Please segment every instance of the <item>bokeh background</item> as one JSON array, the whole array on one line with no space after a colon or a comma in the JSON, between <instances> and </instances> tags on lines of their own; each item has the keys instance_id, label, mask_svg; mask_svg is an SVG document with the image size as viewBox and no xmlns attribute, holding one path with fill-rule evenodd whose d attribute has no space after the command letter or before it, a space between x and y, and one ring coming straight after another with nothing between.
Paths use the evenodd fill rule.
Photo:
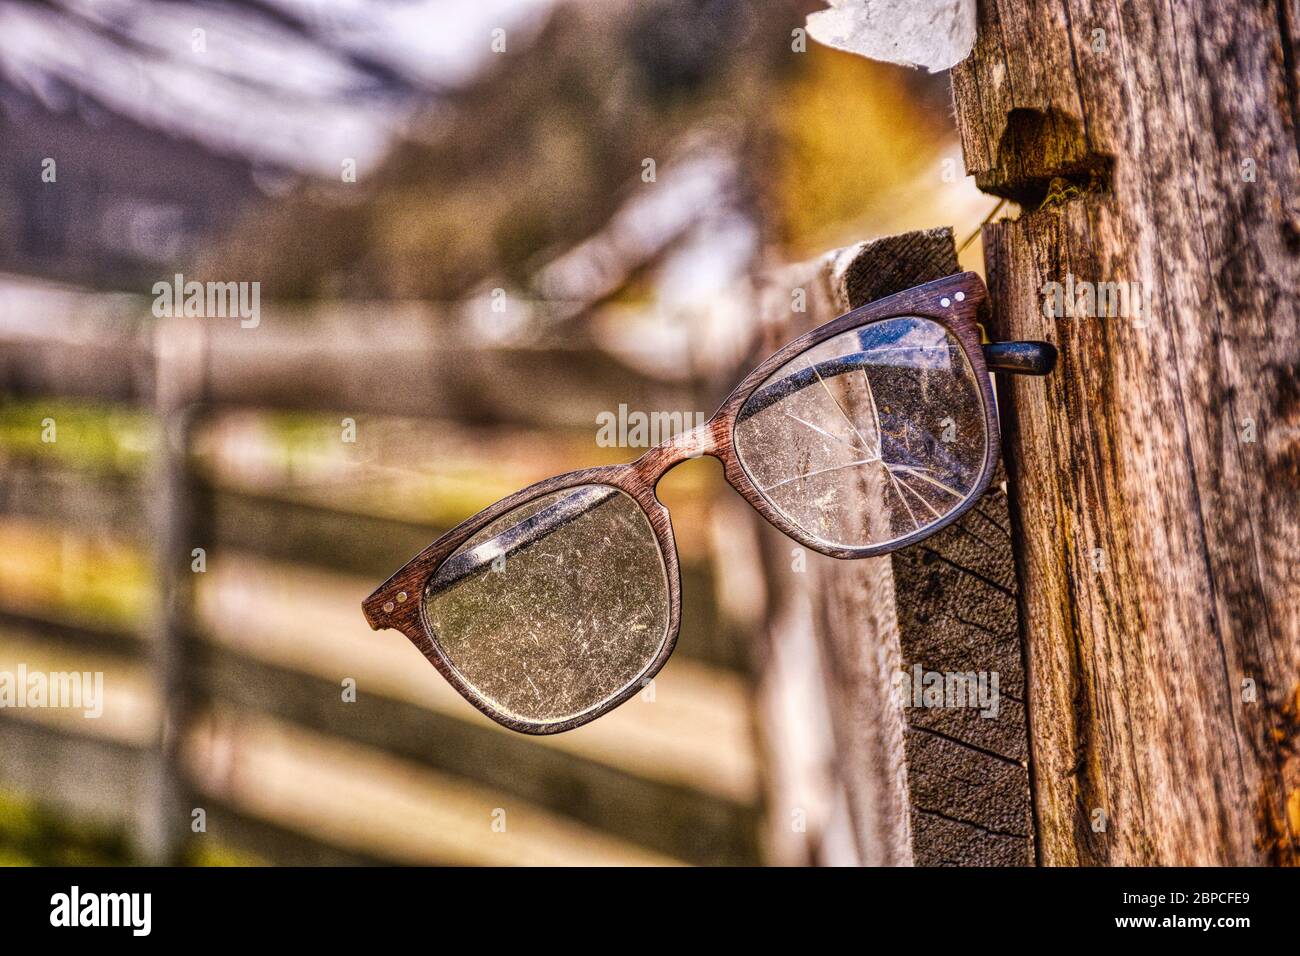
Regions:
<instances>
[{"instance_id":1,"label":"bokeh background","mask_svg":"<svg viewBox=\"0 0 1300 956\"><path fill-rule=\"evenodd\" d=\"M630 864L840 863L833 761L817 687L773 671L757 521L709 460L682 465L662 482L683 562L684 619L677 652L647 694L577 732L534 740L498 728L459 698L399 633L369 631L359 601L425 543L495 499L559 472L634 458L638 450L597 445L597 414L619 409L708 414L756 355L753 290L770 270L864 238L943 224L967 236L993 205L962 174L946 77L871 62L802 40L796 31L819 2L720 0L227 0L0 0L0 671L103 671L106 703L98 720L62 709L0 709L0 862ZM260 321L154 318L151 287L173 277L260 283ZM978 242L961 259L978 268Z\"/></svg>"}]
</instances>

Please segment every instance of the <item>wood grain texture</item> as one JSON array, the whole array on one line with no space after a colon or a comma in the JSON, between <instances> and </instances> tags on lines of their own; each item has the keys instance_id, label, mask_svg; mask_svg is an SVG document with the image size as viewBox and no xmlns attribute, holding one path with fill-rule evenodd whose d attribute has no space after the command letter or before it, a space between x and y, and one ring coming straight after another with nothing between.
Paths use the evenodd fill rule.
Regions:
<instances>
[{"instance_id":1,"label":"wood grain texture","mask_svg":"<svg viewBox=\"0 0 1300 956\"><path fill-rule=\"evenodd\" d=\"M1041 860L1048 864L1295 864L1300 858L1300 743L1296 706L1300 682L1300 350L1300 219L1298 215L1296 4L1170 2L1101 7L1082 2L982 2L976 51L953 75L966 163L984 189L1022 202L1021 216L984 229L997 336L1047 339L1060 346L1061 366L1046 380L1016 380L1001 394L1028 660L1034 777ZM1044 286L1073 281L1138 283L1139 306L1050 318L1044 313Z\"/></svg>"},{"instance_id":2,"label":"wood grain texture","mask_svg":"<svg viewBox=\"0 0 1300 956\"><path fill-rule=\"evenodd\" d=\"M1023 865L1033 861L1023 677L1005 496L998 475L976 507L955 523L917 545L865 561L839 562L809 554L806 573L791 572L791 541L772 536L768 543L768 585L782 626L810 626L818 641L835 742L835 777L846 809L856 862L881 865ZM958 269L951 230L938 229L883 238L830 254L809 270L792 269L773 279L770 300L785 307L766 313L771 340L778 341L820 320L825 310L843 311ZM903 708L893 696L893 675L916 664L927 671L1000 673L1001 708L996 718L984 718L969 708ZM791 284L808 288L809 314L789 312ZM792 616L789 607L809 606L808 621Z\"/></svg>"}]
</instances>

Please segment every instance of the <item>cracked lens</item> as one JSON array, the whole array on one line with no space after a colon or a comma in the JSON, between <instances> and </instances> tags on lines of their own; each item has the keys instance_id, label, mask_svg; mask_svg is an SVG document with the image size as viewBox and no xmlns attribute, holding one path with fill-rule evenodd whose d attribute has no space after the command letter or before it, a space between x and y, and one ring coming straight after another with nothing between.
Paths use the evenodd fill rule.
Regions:
<instances>
[{"instance_id":1,"label":"cracked lens","mask_svg":"<svg viewBox=\"0 0 1300 956\"><path fill-rule=\"evenodd\" d=\"M980 390L960 344L940 324L918 317L888 319L840 334L796 357L768 378L745 403L738 416L734 441L742 466L764 497L786 518L822 542L846 549L883 545L929 527L958 507L978 483L985 460L987 439Z\"/></svg>"},{"instance_id":2,"label":"cracked lens","mask_svg":"<svg viewBox=\"0 0 1300 956\"><path fill-rule=\"evenodd\" d=\"M424 590L425 626L466 682L493 707L509 716L537 723L556 723L591 710L637 681L663 648L670 620L667 574L655 535L645 513L631 497L609 486L589 485L557 492L521 506L479 531L440 566Z\"/></svg>"}]
</instances>

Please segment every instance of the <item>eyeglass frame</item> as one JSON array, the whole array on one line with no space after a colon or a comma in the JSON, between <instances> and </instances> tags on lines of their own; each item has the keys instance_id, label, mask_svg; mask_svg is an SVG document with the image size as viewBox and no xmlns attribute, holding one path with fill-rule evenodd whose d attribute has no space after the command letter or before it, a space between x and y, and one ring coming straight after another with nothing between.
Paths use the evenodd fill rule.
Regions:
<instances>
[{"instance_id":1,"label":"eyeglass frame","mask_svg":"<svg viewBox=\"0 0 1300 956\"><path fill-rule=\"evenodd\" d=\"M1055 366L1056 349L1046 342L1010 342L983 344L976 314L988 295L978 274L966 271L914 287L860 306L792 340L747 374L709 420L652 448L633 461L572 471L534 484L500 500L450 529L412 558L362 602L365 618L373 630L393 628L405 635L458 693L485 715L509 729L534 736L565 732L593 721L628 700L662 669L674 650L681 626L680 564L668 508L656 496L656 486L665 473L684 461L706 455L722 462L725 480L769 522L798 543L833 558L857 559L890 553L924 540L957 521L976 504L991 482L1000 450L1000 434L990 370L1016 374L1045 375ZM986 429L985 458L978 480L958 505L931 524L891 541L855 548L839 547L813 537L778 511L760 492L742 466L734 441L734 428L742 406L768 377L798 355L841 333L891 319L906 317L925 318L942 326L962 348L978 386ZM434 640L424 618L423 590L442 563L473 535L508 512L548 495L585 485L605 485L631 496L648 519L662 558L668 586L669 621L663 644L654 659L619 692L589 709L560 721L528 721L500 711L473 688Z\"/></svg>"}]
</instances>

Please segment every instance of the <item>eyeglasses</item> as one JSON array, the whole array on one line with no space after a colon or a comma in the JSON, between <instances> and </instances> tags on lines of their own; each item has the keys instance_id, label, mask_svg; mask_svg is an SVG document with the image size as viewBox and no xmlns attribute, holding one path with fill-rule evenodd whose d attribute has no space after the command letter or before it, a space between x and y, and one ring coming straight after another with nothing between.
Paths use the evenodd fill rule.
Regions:
<instances>
[{"instance_id":1,"label":"eyeglasses","mask_svg":"<svg viewBox=\"0 0 1300 956\"><path fill-rule=\"evenodd\" d=\"M933 535L972 508L991 481L1000 440L989 370L1042 375L1053 368L1057 351L1045 342L982 343L974 315L987 294L978 275L963 272L860 307L794 340L748 374L709 421L654 448L631 463L576 471L533 485L479 512L426 547L362 603L372 629L398 628L469 702L502 725L528 734L556 734L585 724L630 698L661 669L675 646L680 624L679 562L668 511L655 495L657 481L685 459L711 454L723 463L726 479L764 518L805 547L842 559L885 554Z\"/></svg>"}]
</instances>

